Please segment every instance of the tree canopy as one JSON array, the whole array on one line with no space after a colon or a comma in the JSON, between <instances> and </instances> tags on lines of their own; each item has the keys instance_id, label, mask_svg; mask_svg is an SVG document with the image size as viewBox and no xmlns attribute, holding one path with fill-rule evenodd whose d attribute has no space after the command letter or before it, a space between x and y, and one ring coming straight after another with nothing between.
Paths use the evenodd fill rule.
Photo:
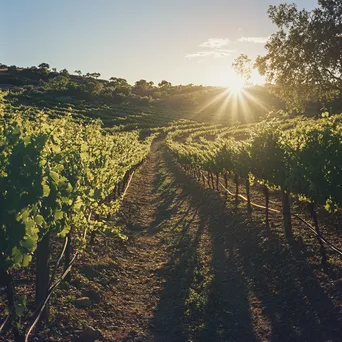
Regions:
<instances>
[{"instance_id":1,"label":"tree canopy","mask_svg":"<svg viewBox=\"0 0 342 342\"><path fill-rule=\"evenodd\" d=\"M49 69L50 67L51 66L47 63L44 62L40 64L39 63L38 68L43 69Z\"/></svg>"},{"instance_id":2,"label":"tree canopy","mask_svg":"<svg viewBox=\"0 0 342 342\"><path fill-rule=\"evenodd\" d=\"M272 84L273 92L286 102L289 109L296 110L303 110L306 104L310 102L323 102L328 101L339 95L342 88L342 0L319 0L317 8L311 11L299 10L295 4L281 4L277 6L273 5L269 7L268 14L273 23L277 25L278 31L271 36L266 45L267 54L262 57L258 57L255 64L261 74L266 76L266 80Z\"/></svg>"},{"instance_id":3,"label":"tree canopy","mask_svg":"<svg viewBox=\"0 0 342 342\"><path fill-rule=\"evenodd\" d=\"M165 80L162 80L159 84L158 82L158 87L166 89L171 87L172 85L171 83Z\"/></svg>"},{"instance_id":4,"label":"tree canopy","mask_svg":"<svg viewBox=\"0 0 342 342\"><path fill-rule=\"evenodd\" d=\"M239 76L246 82L251 78L251 72L252 68L251 64L251 60L246 54L242 54L234 60L232 64L232 67Z\"/></svg>"}]
</instances>

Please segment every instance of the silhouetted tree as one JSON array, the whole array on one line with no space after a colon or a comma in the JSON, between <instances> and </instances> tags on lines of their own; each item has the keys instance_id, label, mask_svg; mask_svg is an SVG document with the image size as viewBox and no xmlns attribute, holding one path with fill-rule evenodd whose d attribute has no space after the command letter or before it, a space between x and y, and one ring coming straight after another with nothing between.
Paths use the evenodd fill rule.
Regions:
<instances>
[{"instance_id":1,"label":"silhouetted tree","mask_svg":"<svg viewBox=\"0 0 342 342\"><path fill-rule=\"evenodd\" d=\"M17 66L13 65L12 65L8 67L8 71L10 72L14 72L17 71Z\"/></svg>"},{"instance_id":2,"label":"silhouetted tree","mask_svg":"<svg viewBox=\"0 0 342 342\"><path fill-rule=\"evenodd\" d=\"M240 56L235 59L232 64L232 67L239 76L246 82L251 78L252 64L251 59L245 54L240 54Z\"/></svg>"},{"instance_id":3,"label":"silhouetted tree","mask_svg":"<svg viewBox=\"0 0 342 342\"><path fill-rule=\"evenodd\" d=\"M102 75L100 74L101 73L95 72L91 74L92 77L96 79L100 77Z\"/></svg>"},{"instance_id":4,"label":"silhouetted tree","mask_svg":"<svg viewBox=\"0 0 342 342\"><path fill-rule=\"evenodd\" d=\"M71 76L70 75L67 69L63 69L60 71L60 75L67 77Z\"/></svg>"},{"instance_id":5,"label":"silhouetted tree","mask_svg":"<svg viewBox=\"0 0 342 342\"><path fill-rule=\"evenodd\" d=\"M47 71L50 67L51 66L47 63L42 63L38 65L38 68L41 69L47 69Z\"/></svg>"},{"instance_id":6,"label":"silhouetted tree","mask_svg":"<svg viewBox=\"0 0 342 342\"><path fill-rule=\"evenodd\" d=\"M271 36L265 47L268 52L264 57L258 57L255 64L261 74L266 76L267 81L273 84L272 91L287 103L288 108L295 110L302 110L309 101L318 102L334 98L340 93L342 86L342 0L318 0L319 7L311 11L298 10L295 4L281 4L277 6L270 6L268 13L271 21L278 26L278 31Z\"/></svg>"},{"instance_id":7,"label":"silhouetted tree","mask_svg":"<svg viewBox=\"0 0 342 342\"><path fill-rule=\"evenodd\" d=\"M129 85L126 79L122 78L112 77L108 80L110 80L111 85L118 86L125 86Z\"/></svg>"},{"instance_id":8,"label":"silhouetted tree","mask_svg":"<svg viewBox=\"0 0 342 342\"><path fill-rule=\"evenodd\" d=\"M166 89L171 87L172 85L171 83L165 80L162 80L159 84L158 82L158 87Z\"/></svg>"},{"instance_id":9,"label":"silhouetted tree","mask_svg":"<svg viewBox=\"0 0 342 342\"><path fill-rule=\"evenodd\" d=\"M101 76L101 74L96 72L92 73L87 73L85 76L88 78L96 78L96 79Z\"/></svg>"}]
</instances>

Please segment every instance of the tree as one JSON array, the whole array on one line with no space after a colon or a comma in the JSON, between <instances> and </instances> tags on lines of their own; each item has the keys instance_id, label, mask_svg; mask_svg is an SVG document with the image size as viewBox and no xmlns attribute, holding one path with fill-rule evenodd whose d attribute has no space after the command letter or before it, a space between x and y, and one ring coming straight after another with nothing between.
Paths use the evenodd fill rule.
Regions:
<instances>
[{"instance_id":1,"label":"tree","mask_svg":"<svg viewBox=\"0 0 342 342\"><path fill-rule=\"evenodd\" d=\"M126 79L114 77L112 77L108 80L110 80L111 85L123 87L121 86L129 86L129 85Z\"/></svg>"},{"instance_id":2,"label":"tree","mask_svg":"<svg viewBox=\"0 0 342 342\"><path fill-rule=\"evenodd\" d=\"M96 79L100 77L102 75L100 74L101 73L95 72L91 74L92 77Z\"/></svg>"},{"instance_id":3,"label":"tree","mask_svg":"<svg viewBox=\"0 0 342 342\"><path fill-rule=\"evenodd\" d=\"M130 94L132 89L131 85L129 84L128 83L126 79L114 77L111 77L109 80L108 87L112 89L112 94L116 95L118 94L122 94L126 96Z\"/></svg>"},{"instance_id":4,"label":"tree","mask_svg":"<svg viewBox=\"0 0 342 342\"><path fill-rule=\"evenodd\" d=\"M70 76L68 70L67 69L63 69L60 71L60 75L67 77L69 77Z\"/></svg>"},{"instance_id":5,"label":"tree","mask_svg":"<svg viewBox=\"0 0 342 342\"><path fill-rule=\"evenodd\" d=\"M153 89L154 83L151 81L149 82L143 79L140 80L135 82L134 88L134 92L139 95L144 96L150 95L150 94Z\"/></svg>"},{"instance_id":6,"label":"tree","mask_svg":"<svg viewBox=\"0 0 342 342\"><path fill-rule=\"evenodd\" d=\"M45 88L46 90L55 91L64 91L66 90L69 83L69 78L65 76L61 75L59 76L58 76L49 80L50 81L46 83Z\"/></svg>"},{"instance_id":7,"label":"tree","mask_svg":"<svg viewBox=\"0 0 342 342\"><path fill-rule=\"evenodd\" d=\"M88 78L96 78L96 79L101 76L101 74L96 72L92 73L87 73L86 76Z\"/></svg>"},{"instance_id":8,"label":"tree","mask_svg":"<svg viewBox=\"0 0 342 342\"><path fill-rule=\"evenodd\" d=\"M8 67L8 71L11 72L16 72L17 70L17 66L13 65L12 65Z\"/></svg>"},{"instance_id":9,"label":"tree","mask_svg":"<svg viewBox=\"0 0 342 342\"><path fill-rule=\"evenodd\" d=\"M298 10L295 4L283 4L269 7L268 14L273 23L277 25L278 31L271 36L266 45L267 54L262 57L258 57L255 64L261 74L266 76L266 80L272 84L272 91L287 103L288 109L297 110L303 110L308 102L319 102L328 101L339 95L342 87L342 4L341 0L318 0L319 7L311 11Z\"/></svg>"},{"instance_id":10,"label":"tree","mask_svg":"<svg viewBox=\"0 0 342 342\"><path fill-rule=\"evenodd\" d=\"M88 81L84 86L84 91L89 94L92 95L99 95L101 92L103 88L103 86L100 82L92 81Z\"/></svg>"},{"instance_id":11,"label":"tree","mask_svg":"<svg viewBox=\"0 0 342 342\"><path fill-rule=\"evenodd\" d=\"M79 76L83 75L82 74L82 71L80 70L76 70L73 72Z\"/></svg>"},{"instance_id":12,"label":"tree","mask_svg":"<svg viewBox=\"0 0 342 342\"><path fill-rule=\"evenodd\" d=\"M232 67L235 71L244 81L244 82L248 82L251 77L252 65L251 59L245 54L240 54L240 56L235 59L232 64Z\"/></svg>"},{"instance_id":13,"label":"tree","mask_svg":"<svg viewBox=\"0 0 342 342\"><path fill-rule=\"evenodd\" d=\"M166 89L172 87L172 84L169 82L165 80L162 80L159 84L158 82L158 87Z\"/></svg>"},{"instance_id":14,"label":"tree","mask_svg":"<svg viewBox=\"0 0 342 342\"><path fill-rule=\"evenodd\" d=\"M50 67L51 66L47 63L42 63L38 65L38 68L43 69L47 69L47 71Z\"/></svg>"}]
</instances>

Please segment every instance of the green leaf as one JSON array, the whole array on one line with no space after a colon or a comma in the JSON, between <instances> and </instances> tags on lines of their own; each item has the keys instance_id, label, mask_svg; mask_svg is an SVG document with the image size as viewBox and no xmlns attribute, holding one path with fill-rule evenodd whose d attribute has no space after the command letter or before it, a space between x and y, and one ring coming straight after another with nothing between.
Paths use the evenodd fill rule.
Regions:
<instances>
[{"instance_id":1,"label":"green leaf","mask_svg":"<svg viewBox=\"0 0 342 342\"><path fill-rule=\"evenodd\" d=\"M25 295L20 295L18 301L15 306L15 310L16 314L18 317L22 317L25 313L27 308L27 296Z\"/></svg>"},{"instance_id":2,"label":"green leaf","mask_svg":"<svg viewBox=\"0 0 342 342\"><path fill-rule=\"evenodd\" d=\"M28 236L27 235L21 243L21 246L30 251L32 251L36 248L37 242L33 237Z\"/></svg>"},{"instance_id":3,"label":"green leaf","mask_svg":"<svg viewBox=\"0 0 342 342\"><path fill-rule=\"evenodd\" d=\"M32 256L30 255L24 255L23 259L22 264L23 267L27 267L30 263L32 260Z\"/></svg>"},{"instance_id":4,"label":"green leaf","mask_svg":"<svg viewBox=\"0 0 342 342\"><path fill-rule=\"evenodd\" d=\"M50 188L47 184L43 183L42 182L43 197L48 197L50 193Z\"/></svg>"},{"instance_id":5,"label":"green leaf","mask_svg":"<svg viewBox=\"0 0 342 342\"><path fill-rule=\"evenodd\" d=\"M68 234L70 230L70 226L69 225L65 225L64 227L58 235L59 237L63 238Z\"/></svg>"},{"instance_id":6,"label":"green leaf","mask_svg":"<svg viewBox=\"0 0 342 342\"><path fill-rule=\"evenodd\" d=\"M87 159L85 160L89 159L89 154L86 152L82 152L80 155L82 159Z\"/></svg>"},{"instance_id":7,"label":"green leaf","mask_svg":"<svg viewBox=\"0 0 342 342\"><path fill-rule=\"evenodd\" d=\"M22 220L25 222L28 218L30 213L29 210L28 211L27 209L23 211L21 215L22 216Z\"/></svg>"},{"instance_id":8,"label":"green leaf","mask_svg":"<svg viewBox=\"0 0 342 342\"><path fill-rule=\"evenodd\" d=\"M25 230L30 232L36 225L35 221L31 219L28 219L24 221L25 226Z\"/></svg>"},{"instance_id":9,"label":"green leaf","mask_svg":"<svg viewBox=\"0 0 342 342\"><path fill-rule=\"evenodd\" d=\"M39 215L36 215L35 218L35 222L39 225L41 226L44 222L44 220L43 216Z\"/></svg>"},{"instance_id":10,"label":"green leaf","mask_svg":"<svg viewBox=\"0 0 342 342\"><path fill-rule=\"evenodd\" d=\"M50 176L55 183L58 183L60 178L58 174L59 173L53 172L55 171L50 171Z\"/></svg>"},{"instance_id":11,"label":"green leaf","mask_svg":"<svg viewBox=\"0 0 342 342\"><path fill-rule=\"evenodd\" d=\"M12 254L11 252L12 260L14 265L21 265L22 263L23 258L23 254L19 248L15 246L15 247L12 248Z\"/></svg>"},{"instance_id":12,"label":"green leaf","mask_svg":"<svg viewBox=\"0 0 342 342\"><path fill-rule=\"evenodd\" d=\"M98 200L101 199L102 195L102 193L101 189L96 189L94 193L94 198Z\"/></svg>"},{"instance_id":13,"label":"green leaf","mask_svg":"<svg viewBox=\"0 0 342 342\"><path fill-rule=\"evenodd\" d=\"M61 220L63 217L63 212L59 210L55 212L55 219L57 220Z\"/></svg>"}]
</instances>

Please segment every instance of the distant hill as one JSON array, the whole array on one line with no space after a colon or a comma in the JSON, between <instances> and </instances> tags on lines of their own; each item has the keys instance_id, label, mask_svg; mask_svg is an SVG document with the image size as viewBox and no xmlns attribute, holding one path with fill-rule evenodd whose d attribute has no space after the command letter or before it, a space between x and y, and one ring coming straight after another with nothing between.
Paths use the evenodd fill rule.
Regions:
<instances>
[{"instance_id":1,"label":"distant hill","mask_svg":"<svg viewBox=\"0 0 342 342\"><path fill-rule=\"evenodd\" d=\"M0 90L11 90L12 97L14 93L18 102L26 103L44 101L68 102L73 101L88 101L93 104L115 106L120 105L138 107L153 107L168 111L177 111L187 114L181 116L201 121L205 121L227 125L234 123L247 123L261 120L271 111L286 110L285 105L276 97L270 93L269 86L248 86L239 93L235 93L229 89L217 87L208 87L200 85L173 85L165 80L156 85L146 80L140 80L131 85L124 79L113 77L108 81L100 78L100 73L89 73L82 75L81 71L77 71L80 75L71 75L65 68L59 72L55 69L50 69L48 64L43 63L38 67L33 66L26 68L11 66L0 65ZM309 106L307 114L311 115L320 113L324 109L322 104ZM330 105L331 111L337 112L342 111L342 102L340 98Z\"/></svg>"}]
</instances>

